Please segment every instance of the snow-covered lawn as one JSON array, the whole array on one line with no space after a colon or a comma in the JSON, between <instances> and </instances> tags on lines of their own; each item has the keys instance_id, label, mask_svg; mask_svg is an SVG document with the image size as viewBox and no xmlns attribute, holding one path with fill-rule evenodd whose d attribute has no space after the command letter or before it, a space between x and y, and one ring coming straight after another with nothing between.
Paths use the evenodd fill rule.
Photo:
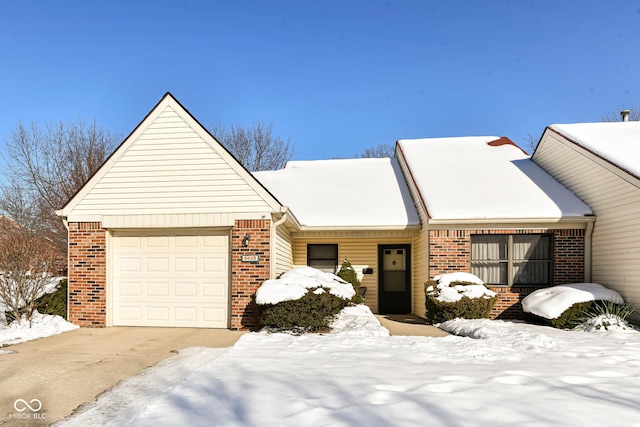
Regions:
<instances>
[{"instance_id":1,"label":"snow-covered lawn","mask_svg":"<svg viewBox=\"0 0 640 427\"><path fill-rule=\"evenodd\" d=\"M45 337L76 329L79 327L68 322L59 316L47 315L36 312L30 322L25 320L15 321L8 325L3 325L0 321L0 354L8 350L2 350L3 346L9 345Z\"/></svg>"},{"instance_id":2,"label":"snow-covered lawn","mask_svg":"<svg viewBox=\"0 0 640 427\"><path fill-rule=\"evenodd\" d=\"M246 334L229 350L201 348L188 349L105 393L94 407L70 419L65 426L113 425L156 426L192 425L257 426L494 426L528 425L533 426L640 426L640 333L633 331L587 333L561 330L519 323L482 320L455 320L443 324L442 328L471 337L453 336L442 338L389 336L365 306L346 308L332 333L299 335L258 333Z\"/></svg>"}]
</instances>

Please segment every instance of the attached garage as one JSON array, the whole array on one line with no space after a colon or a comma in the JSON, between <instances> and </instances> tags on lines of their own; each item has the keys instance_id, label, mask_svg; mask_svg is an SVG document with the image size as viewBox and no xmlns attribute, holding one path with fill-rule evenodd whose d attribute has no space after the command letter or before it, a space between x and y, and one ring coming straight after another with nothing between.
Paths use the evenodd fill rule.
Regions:
<instances>
[{"instance_id":1,"label":"attached garage","mask_svg":"<svg viewBox=\"0 0 640 427\"><path fill-rule=\"evenodd\" d=\"M230 279L229 270L229 250L230 230L214 231L198 231L172 230L152 231L139 230L135 231L115 231L111 233L109 258L113 285L112 296L113 315L112 324L118 326L166 326L228 328L228 316Z\"/></svg>"},{"instance_id":2,"label":"attached garage","mask_svg":"<svg viewBox=\"0 0 640 427\"><path fill-rule=\"evenodd\" d=\"M274 274L271 256L277 224L283 224L287 210L185 109L169 93L163 98L69 202L58 212L67 226L69 239L68 320L85 327L134 326L251 329L259 326L257 306L253 297L257 288Z\"/></svg>"}]
</instances>

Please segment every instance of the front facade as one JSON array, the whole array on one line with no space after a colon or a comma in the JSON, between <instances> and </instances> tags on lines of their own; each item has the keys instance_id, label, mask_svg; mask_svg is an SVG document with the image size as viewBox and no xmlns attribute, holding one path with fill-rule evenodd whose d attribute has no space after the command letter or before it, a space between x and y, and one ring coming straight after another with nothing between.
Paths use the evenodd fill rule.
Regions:
<instances>
[{"instance_id":1,"label":"front facade","mask_svg":"<svg viewBox=\"0 0 640 427\"><path fill-rule=\"evenodd\" d=\"M602 284L619 292L626 301L640 302L640 122L619 122L615 123L588 123L550 126L545 131L532 157L534 161L591 206L597 218L593 227L591 250L591 281Z\"/></svg>"},{"instance_id":2,"label":"front facade","mask_svg":"<svg viewBox=\"0 0 640 427\"><path fill-rule=\"evenodd\" d=\"M69 321L85 327L126 326L155 326L248 329L259 327L255 292L263 282L293 268L307 265L334 273L345 258L350 261L366 289L365 302L375 313L413 313L424 316L424 284L438 274L461 270L473 272L497 289L501 296L493 317L517 317L519 300L533 289L554 284L583 281L588 272L592 211L558 182L534 169L528 157L512 156L512 146L501 139L477 140L460 152L457 139L400 141L393 159L349 159L291 162L282 170L250 173L171 96L167 93L81 190L58 212L69 230ZM492 187L476 175L476 186L456 194L462 186L454 180L442 180L438 166L476 146L484 147L490 145L486 160L516 166L510 171L502 170L502 194L481 194L483 203L475 200L477 188ZM434 162L431 151L422 149L443 143L455 149ZM482 156L471 156L480 166L476 173L493 166L484 164ZM485 205L493 207L486 212L476 207ZM425 169L437 175L424 177Z\"/></svg>"}]
</instances>

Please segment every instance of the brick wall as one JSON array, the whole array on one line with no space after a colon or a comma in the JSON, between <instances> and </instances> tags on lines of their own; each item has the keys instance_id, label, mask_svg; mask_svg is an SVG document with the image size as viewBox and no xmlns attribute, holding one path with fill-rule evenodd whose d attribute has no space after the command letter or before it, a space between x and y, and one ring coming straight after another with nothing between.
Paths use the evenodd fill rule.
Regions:
<instances>
[{"instance_id":1,"label":"brick wall","mask_svg":"<svg viewBox=\"0 0 640 427\"><path fill-rule=\"evenodd\" d=\"M431 280L435 275L459 271L470 271L471 265L471 234L534 234L547 233L553 235L553 285L584 281L584 254L585 230L579 229L551 229L525 230L512 229L508 230L429 230L429 276ZM523 318L525 314L522 310L520 302L524 297L538 288L534 287L492 287L499 294L499 298L492 311L491 318Z\"/></svg>"},{"instance_id":2,"label":"brick wall","mask_svg":"<svg viewBox=\"0 0 640 427\"><path fill-rule=\"evenodd\" d=\"M106 327L106 230L102 228L100 223L69 223L69 299L68 303L69 321L83 327ZM259 327L258 310L255 300L255 292L264 281L270 278L270 220L237 220L232 231L231 256L232 271L231 276L231 329L251 329ZM259 259L258 263L242 262L242 255L257 255ZM250 235L248 246L243 246L242 241L245 235Z\"/></svg>"},{"instance_id":3,"label":"brick wall","mask_svg":"<svg viewBox=\"0 0 640 427\"><path fill-rule=\"evenodd\" d=\"M68 317L70 322L83 327L106 327L106 231L101 227L101 223L91 222L85 223L69 223L69 234L68 298Z\"/></svg>"},{"instance_id":4,"label":"brick wall","mask_svg":"<svg viewBox=\"0 0 640 427\"><path fill-rule=\"evenodd\" d=\"M232 232L231 269L232 273L231 286L231 329L254 329L259 326L258 307L255 301L255 293L261 284L270 278L270 264L271 260L270 247L270 220L236 220ZM243 255L252 256L256 255L260 258L257 263L241 261ZM243 246L242 241L245 235L249 236L248 246Z\"/></svg>"}]
</instances>

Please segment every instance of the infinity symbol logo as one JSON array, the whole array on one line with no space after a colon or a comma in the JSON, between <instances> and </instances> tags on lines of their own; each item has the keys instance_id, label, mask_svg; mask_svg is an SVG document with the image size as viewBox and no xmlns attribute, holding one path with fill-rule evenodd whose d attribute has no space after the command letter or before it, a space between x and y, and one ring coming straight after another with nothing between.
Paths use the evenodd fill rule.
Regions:
<instances>
[{"instance_id":1,"label":"infinity symbol logo","mask_svg":"<svg viewBox=\"0 0 640 427\"><path fill-rule=\"evenodd\" d=\"M14 409L19 412L24 412L25 410L29 409L33 412L37 412L42 408L42 404L40 400L36 399L32 399L28 404L24 399L17 399L14 403Z\"/></svg>"}]
</instances>

